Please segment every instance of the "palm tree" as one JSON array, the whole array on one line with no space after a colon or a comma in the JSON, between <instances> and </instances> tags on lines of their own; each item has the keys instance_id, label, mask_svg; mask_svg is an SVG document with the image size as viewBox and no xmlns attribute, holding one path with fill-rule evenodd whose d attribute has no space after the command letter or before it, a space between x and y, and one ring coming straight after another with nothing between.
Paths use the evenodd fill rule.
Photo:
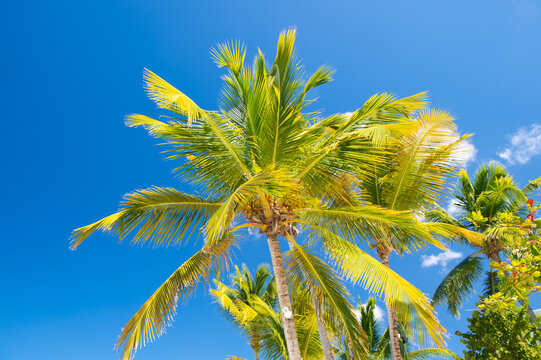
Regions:
<instances>
[{"instance_id":1,"label":"palm tree","mask_svg":"<svg viewBox=\"0 0 541 360\"><path fill-rule=\"evenodd\" d=\"M255 360L259 360L259 356L263 334L267 326L265 317L261 314L270 309L274 310L277 304L276 284L266 265L259 265L254 277L244 264L242 270L235 266L236 273L231 277L231 287L227 286L215 279L216 289L210 289L211 293L215 298L231 321L247 334L251 348L253 349Z\"/></svg>"},{"instance_id":2,"label":"palm tree","mask_svg":"<svg viewBox=\"0 0 541 360\"><path fill-rule=\"evenodd\" d=\"M389 336L389 326L382 334L381 329L381 325L378 320L375 313L376 305L376 298L370 297L365 305L359 304L358 309L359 321L363 329L367 336L369 353L365 360L381 360L392 359L391 350L391 344ZM400 326L397 327L400 335L400 352L402 357L406 360L436 359L445 358L454 358L458 359L454 353L446 349L436 348L428 348L412 350L407 338L406 331ZM351 359L345 353L341 352L338 358L340 360L347 360Z\"/></svg>"},{"instance_id":3,"label":"palm tree","mask_svg":"<svg viewBox=\"0 0 541 360\"><path fill-rule=\"evenodd\" d=\"M300 348L301 354L303 360L321 360L324 356L318 332L318 316L315 310L311 293L304 283L291 287L291 291L293 310L296 316L296 323L297 335ZM287 360L289 357L287 352L283 322L277 313L266 309L260 308L260 314L266 319L265 323L266 327L262 337L262 352L266 360Z\"/></svg>"},{"instance_id":4,"label":"palm tree","mask_svg":"<svg viewBox=\"0 0 541 360\"><path fill-rule=\"evenodd\" d=\"M525 187L521 189L504 167L496 163L489 163L481 166L476 172L472 181L465 169L460 172L458 185L454 204L463 217L457 221L442 209L432 211L429 217L484 233L490 228L492 219L502 212L517 212L523 209L528 195L538 189L541 184L541 178L531 182ZM474 289L475 283L486 272L483 295L487 296L497 292L498 279L492 270L483 271L482 257L484 256L490 263L501 261L500 253L503 249L502 244L503 239L488 235L483 241L468 244L474 249L473 253L465 258L446 275L437 288L433 297L433 302L435 306L446 303L448 307L448 311L455 316L459 316L459 308L464 300ZM488 223L481 223L478 228L468 217L474 212L490 220ZM535 316L532 310L530 316Z\"/></svg>"},{"instance_id":5,"label":"palm tree","mask_svg":"<svg viewBox=\"0 0 541 360\"><path fill-rule=\"evenodd\" d=\"M360 171L368 173L362 185L364 191L362 196L365 204L379 206L386 209L413 212L422 218L432 203L445 197L449 181L458 170L458 160L467 136L458 136L453 118L447 112L432 110L420 111L409 132L392 137L387 143L384 167L361 168ZM383 228L379 235L368 246L376 249L378 257L384 266L389 267L389 256L394 251L400 254L428 245L426 241L419 241L409 236L394 236ZM403 311L407 309L397 309L393 303L386 302L389 324L389 332L393 359L402 359L399 337L397 311ZM426 223L427 228L438 229L446 226L440 223ZM429 238L430 243L443 247L438 241ZM453 231L459 231L457 226Z\"/></svg>"},{"instance_id":6,"label":"palm tree","mask_svg":"<svg viewBox=\"0 0 541 360\"><path fill-rule=\"evenodd\" d=\"M269 65L260 50L251 67L245 64L245 48L239 43L218 45L211 54L218 66L227 69L218 111L204 110L183 93L149 70L145 70L145 89L158 106L172 112L165 122L142 115L129 115L126 120L127 126L141 126L168 147L169 159L181 161L175 171L180 177L199 189L202 193L194 196L172 188L153 187L126 194L118 212L74 231L71 244L73 250L96 230L117 233L121 239L131 236L131 243L147 243L157 246L180 245L198 229L203 242L200 249L174 272L141 307L123 329L116 346L121 350L123 359L131 358L140 346L160 335L173 316L178 300L190 296L199 280L209 280L213 271L217 277L230 262L230 252L244 228L255 228L266 236L274 273L289 360L301 360L279 235L292 242L289 266L301 269L303 281L317 293L318 300L346 329L353 352L361 354L360 329L350 320L354 317L343 290L327 266L315 254L296 242L297 231L306 231L310 243L321 242L345 274L353 275L367 287L384 293L389 304L407 304L408 318L417 317L436 342L443 343L443 329L423 294L356 246L353 239L371 237L384 227L389 234L426 241L434 235L411 214L362 204L357 201L358 188L346 186L354 184L355 168L384 162L382 156L372 145L388 134L401 131L410 125L410 115L427 104L424 93L399 100L386 94L373 96L351 116L337 115L323 118L316 112L306 111L312 101L305 99L310 90L331 81L332 69L322 66L305 81L294 51L295 30L280 34L275 61Z\"/></svg>"}]
</instances>

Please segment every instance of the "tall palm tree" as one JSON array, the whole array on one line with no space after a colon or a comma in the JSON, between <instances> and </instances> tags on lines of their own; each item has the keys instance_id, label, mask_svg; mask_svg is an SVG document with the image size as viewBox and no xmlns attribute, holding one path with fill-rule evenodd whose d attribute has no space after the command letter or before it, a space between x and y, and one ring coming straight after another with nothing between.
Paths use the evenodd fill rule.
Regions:
<instances>
[{"instance_id":1,"label":"tall palm tree","mask_svg":"<svg viewBox=\"0 0 541 360\"><path fill-rule=\"evenodd\" d=\"M231 278L231 286L227 286L215 279L216 289L210 289L211 293L215 298L231 321L247 334L250 345L254 353L254 359L259 360L259 356L263 334L266 328L266 317L262 315L266 312L259 310L261 307L266 308L274 309L277 304L276 284L266 265L260 265L257 269L254 277L247 267L243 265L242 271L236 266L236 271Z\"/></svg>"},{"instance_id":2,"label":"tall palm tree","mask_svg":"<svg viewBox=\"0 0 541 360\"><path fill-rule=\"evenodd\" d=\"M346 273L355 274L366 287L385 292L386 298L392 304L406 304L409 318L417 318L436 342L443 343L443 329L423 294L357 247L353 239L372 237L384 227L389 234L426 241L434 235L411 214L362 204L357 201L358 188L345 186L355 174L354 168L385 161L372 145L391 132L399 132L410 125L410 115L427 104L424 93L399 100L386 94L375 95L351 116L337 115L323 118L316 112L307 112L309 90L331 81L332 70L324 65L305 81L301 66L294 53L295 30L280 34L275 60L270 65L260 50L251 67L245 64L245 48L240 43L220 45L211 53L217 65L226 69L219 111L204 110L183 93L149 70L145 70L145 87L150 98L163 108L173 112L164 122L142 115L129 115L126 120L128 126L141 126L168 147L169 159L180 162L175 172L202 192L195 196L172 188L153 187L126 194L118 212L74 231L71 246L75 249L95 230L117 233L121 240L131 235L132 243L160 245L180 245L198 229L203 240L200 250L179 267L155 292L124 327L116 345L125 360L130 358L140 346L160 335L173 316L178 300L190 296L199 280L209 280L213 271L217 277L230 260L230 252L243 228L249 227L257 229L266 236L274 273L287 347L290 360L301 360L279 235L292 241L289 266L302 269L304 280L319 295L319 299L347 329L352 351L360 354L363 350L359 335L361 331L351 320L353 316L342 287L338 285L326 266L315 254L296 242L297 231L306 231L311 242L321 242ZM388 125L390 119L399 126Z\"/></svg>"},{"instance_id":3,"label":"tall palm tree","mask_svg":"<svg viewBox=\"0 0 541 360\"><path fill-rule=\"evenodd\" d=\"M407 133L395 135L387 142L384 155L386 166L382 167L363 168L359 170L368 173L362 185L364 191L362 195L365 204L373 205L392 210L411 211L422 218L432 203L445 197L451 177L458 172L460 154L464 148L464 142L468 136L458 136L454 120L447 112L432 110L425 110L420 112ZM370 247L376 249L378 257L384 266L389 267L390 254L394 251L400 254L426 246L428 242L405 236L394 236L383 227L380 234L369 243ZM386 302L389 324L389 332L393 359L401 359L397 312L405 309L397 309L394 303ZM443 228L446 224L426 222L426 226L432 228ZM441 246L440 242L430 238L430 243ZM454 231L459 231L457 226Z\"/></svg>"},{"instance_id":4,"label":"tall palm tree","mask_svg":"<svg viewBox=\"0 0 541 360\"><path fill-rule=\"evenodd\" d=\"M521 189L504 167L496 163L488 163L478 168L472 181L465 169L460 172L454 204L460 212L461 218L456 220L442 209L432 211L430 217L483 233L489 229L491 220L500 213L506 211L515 212L523 210L528 195L538 189L541 184L541 177ZM500 253L503 249L503 239L492 236L488 236L478 243L469 243L475 252L465 258L449 272L436 289L432 300L435 306L446 303L449 312L458 317L460 307L465 299L474 289L476 282L486 273L483 293L487 296L498 291L497 286L499 280L491 269L484 271L482 259L486 258L489 263L501 261ZM490 220L488 223L481 224L477 227L468 217L471 213L476 213ZM532 311L530 315L535 316Z\"/></svg>"}]
</instances>

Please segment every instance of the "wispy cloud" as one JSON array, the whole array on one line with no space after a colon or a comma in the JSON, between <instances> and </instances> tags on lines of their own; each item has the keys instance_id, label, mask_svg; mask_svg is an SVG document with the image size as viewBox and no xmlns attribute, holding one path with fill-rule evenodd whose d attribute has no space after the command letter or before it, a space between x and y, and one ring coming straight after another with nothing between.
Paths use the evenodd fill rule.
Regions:
<instances>
[{"instance_id":1,"label":"wispy cloud","mask_svg":"<svg viewBox=\"0 0 541 360\"><path fill-rule=\"evenodd\" d=\"M529 162L531 158L537 155L541 155L541 124L536 123L528 127L523 127L509 137L509 141L502 151L498 153L499 156L511 164L525 164Z\"/></svg>"},{"instance_id":2,"label":"wispy cloud","mask_svg":"<svg viewBox=\"0 0 541 360\"><path fill-rule=\"evenodd\" d=\"M446 270L448 263L454 260L461 258L464 255L460 252L457 252L450 250L439 253L439 254L435 255L423 255L421 258L422 262L421 267L441 266L442 270Z\"/></svg>"}]
</instances>

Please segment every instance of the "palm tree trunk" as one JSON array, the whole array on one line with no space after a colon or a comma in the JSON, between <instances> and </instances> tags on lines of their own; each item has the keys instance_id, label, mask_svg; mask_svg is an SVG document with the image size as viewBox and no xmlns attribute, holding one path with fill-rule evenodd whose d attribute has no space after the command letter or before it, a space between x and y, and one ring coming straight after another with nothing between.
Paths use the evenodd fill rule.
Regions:
<instances>
[{"instance_id":1,"label":"palm tree trunk","mask_svg":"<svg viewBox=\"0 0 541 360\"><path fill-rule=\"evenodd\" d=\"M530 305L528 305L527 312L530 318L530 322L534 324L537 320L537 317ZM489 257L491 261L497 262L501 263L501 258L499 252L494 252ZM517 300L521 306L524 306L525 302L521 299Z\"/></svg>"},{"instance_id":2,"label":"palm tree trunk","mask_svg":"<svg viewBox=\"0 0 541 360\"><path fill-rule=\"evenodd\" d=\"M400 341L399 337L397 317L395 311L390 305L386 303L387 313L388 317L389 331L389 335L391 348L392 360L403 360L400 347ZM377 251L380 261L384 266L389 267L389 256L391 249L387 247L381 248L378 247Z\"/></svg>"},{"instance_id":3,"label":"palm tree trunk","mask_svg":"<svg viewBox=\"0 0 541 360\"><path fill-rule=\"evenodd\" d=\"M259 354L260 350L261 342L259 334L255 333L253 333L250 337L250 344L253 350L254 354L254 360L259 360Z\"/></svg>"},{"instance_id":4,"label":"palm tree trunk","mask_svg":"<svg viewBox=\"0 0 541 360\"><path fill-rule=\"evenodd\" d=\"M293 311L291 304L290 296L283 264L282 254L277 234L268 233L267 238L277 287L278 297L281 309L282 317L284 325L284 330L289 357L289 360L301 360L300 350L297 337L293 316L289 317L285 317L285 308L292 313Z\"/></svg>"},{"instance_id":5,"label":"palm tree trunk","mask_svg":"<svg viewBox=\"0 0 541 360\"><path fill-rule=\"evenodd\" d=\"M259 360L259 350L258 348L252 347L254 354L254 360Z\"/></svg>"},{"instance_id":6,"label":"palm tree trunk","mask_svg":"<svg viewBox=\"0 0 541 360\"><path fill-rule=\"evenodd\" d=\"M316 311L317 320L317 324L320 340L324 355L325 360L333 360L334 358L333 353L332 355L332 350L326 329L325 323L321 316Z\"/></svg>"}]
</instances>

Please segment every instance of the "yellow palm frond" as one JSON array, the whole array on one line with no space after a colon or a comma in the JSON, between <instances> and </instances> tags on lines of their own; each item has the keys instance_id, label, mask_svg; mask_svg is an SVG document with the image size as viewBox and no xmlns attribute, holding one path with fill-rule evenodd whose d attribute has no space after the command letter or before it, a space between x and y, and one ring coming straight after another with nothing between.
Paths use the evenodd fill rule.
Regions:
<instances>
[{"instance_id":1,"label":"yellow palm frond","mask_svg":"<svg viewBox=\"0 0 541 360\"><path fill-rule=\"evenodd\" d=\"M162 334L165 328L173 318L178 301L188 298L201 278L208 280L211 270L220 271L224 265L229 262L230 248L236 244L236 235L228 233L212 247L204 250L200 250L179 267L153 294L136 313L123 328L116 345L121 352L121 360L131 359L138 348L144 346L147 342L151 342Z\"/></svg>"},{"instance_id":2,"label":"yellow palm frond","mask_svg":"<svg viewBox=\"0 0 541 360\"><path fill-rule=\"evenodd\" d=\"M132 243L144 243L149 241L155 245L167 245L171 243L180 244L185 234L189 237L194 230L208 220L223 204L219 201L199 196L186 194L172 188L166 188L152 187L152 188L136 191L124 196L120 211L91 224L74 230L71 239L71 248L75 249L90 235L97 230L101 230L105 232L112 232L118 234L121 240L133 232Z\"/></svg>"},{"instance_id":3,"label":"yellow palm frond","mask_svg":"<svg viewBox=\"0 0 541 360\"><path fill-rule=\"evenodd\" d=\"M444 346L445 329L439 323L427 297L419 290L393 271L365 252L352 243L321 228L319 230L326 249L345 277L356 283L360 284L371 292L384 297L386 304L393 307L397 313L399 322L404 325L418 344L433 342L439 346Z\"/></svg>"},{"instance_id":4,"label":"yellow palm frond","mask_svg":"<svg viewBox=\"0 0 541 360\"><path fill-rule=\"evenodd\" d=\"M187 96L171 85L163 79L148 69L144 69L144 86L150 98L156 102L161 107L177 113L187 117L189 125L194 120L200 119L206 115L206 111L202 109L192 100Z\"/></svg>"},{"instance_id":5,"label":"yellow palm frond","mask_svg":"<svg viewBox=\"0 0 541 360\"><path fill-rule=\"evenodd\" d=\"M311 291L312 296L315 306L321 307L316 311L320 314L326 313L327 317L331 319L335 327L343 330L350 343L353 348L351 349L357 357L361 358L367 354L366 343L366 335L361 328L353 311L353 307L349 301L350 296L347 290L330 267L313 253L304 247L297 244L294 239L290 237L289 240L292 245L292 249L286 254L286 259L290 281L295 284L305 284Z\"/></svg>"}]
</instances>

